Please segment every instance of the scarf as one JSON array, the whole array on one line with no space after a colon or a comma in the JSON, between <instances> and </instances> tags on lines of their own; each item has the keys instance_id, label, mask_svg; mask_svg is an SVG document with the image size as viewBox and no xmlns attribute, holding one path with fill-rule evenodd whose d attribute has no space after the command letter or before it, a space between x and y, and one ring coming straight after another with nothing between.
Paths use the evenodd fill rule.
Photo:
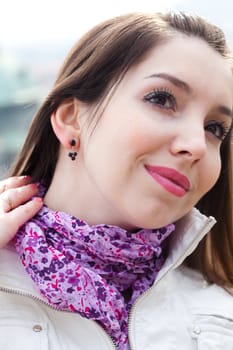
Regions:
<instances>
[{"instance_id":1,"label":"scarf","mask_svg":"<svg viewBox=\"0 0 233 350\"><path fill-rule=\"evenodd\" d=\"M151 286L164 262L164 256L163 251L165 240L175 228L173 224L159 229L141 229L134 234L118 227L103 224L90 226L85 222L63 212L52 211L44 205L40 212L31 220L21 227L16 236L16 249L27 272L35 283L39 291L52 306L60 310L68 310L72 312L77 312L82 316L99 322L112 338L119 350L128 350L128 317L129 311L136 298ZM130 301L126 302L121 292L131 291Z\"/></svg>"}]
</instances>

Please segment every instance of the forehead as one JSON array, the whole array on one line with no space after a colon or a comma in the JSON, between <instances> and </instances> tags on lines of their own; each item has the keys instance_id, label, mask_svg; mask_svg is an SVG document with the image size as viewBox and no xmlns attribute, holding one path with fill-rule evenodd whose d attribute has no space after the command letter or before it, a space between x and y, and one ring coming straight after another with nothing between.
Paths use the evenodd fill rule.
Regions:
<instances>
[{"instance_id":1,"label":"forehead","mask_svg":"<svg viewBox=\"0 0 233 350\"><path fill-rule=\"evenodd\" d=\"M213 98L227 95L228 99L232 99L232 93L233 81L231 67L229 61L223 57L202 39L194 37L190 37L180 34L175 37L170 39L166 42L159 45L150 51L146 58L137 65L133 67L128 71L123 80L126 83L135 84L154 74L165 73L173 75L186 82L197 92L206 94L207 89Z\"/></svg>"}]
</instances>

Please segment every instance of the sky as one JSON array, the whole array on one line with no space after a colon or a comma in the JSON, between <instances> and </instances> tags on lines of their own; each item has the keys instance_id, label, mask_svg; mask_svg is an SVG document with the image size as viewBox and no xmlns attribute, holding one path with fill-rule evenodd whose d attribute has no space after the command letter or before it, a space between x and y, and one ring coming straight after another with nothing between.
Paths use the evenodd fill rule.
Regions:
<instances>
[{"instance_id":1,"label":"sky","mask_svg":"<svg viewBox=\"0 0 233 350\"><path fill-rule=\"evenodd\" d=\"M8 1L0 0L2 3L0 9L0 46L25 46L40 43L49 43L53 42L56 44L69 40L76 39L87 30L95 24L107 18L127 12L140 11L148 12L153 11L163 11L171 9L192 12L196 12L214 21L228 32L233 33L233 2L229 0L144 0L52 0L6 0Z\"/></svg>"},{"instance_id":2,"label":"sky","mask_svg":"<svg viewBox=\"0 0 233 350\"><path fill-rule=\"evenodd\" d=\"M140 11L152 11L163 10L180 1L178 0L164 0L160 1L152 0L97 0L42 0L38 1L32 0L8 0L1 4L0 17L0 43L5 44L28 44L39 41L48 42L52 40L61 41L67 38L77 37L83 33L95 24L105 19L125 12Z\"/></svg>"}]
</instances>

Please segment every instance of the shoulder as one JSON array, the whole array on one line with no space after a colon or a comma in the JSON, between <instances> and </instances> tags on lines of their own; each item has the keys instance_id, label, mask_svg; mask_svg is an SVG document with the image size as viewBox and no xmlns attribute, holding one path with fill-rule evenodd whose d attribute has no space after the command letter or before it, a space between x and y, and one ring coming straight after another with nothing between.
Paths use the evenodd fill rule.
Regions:
<instances>
[{"instance_id":1,"label":"shoulder","mask_svg":"<svg viewBox=\"0 0 233 350\"><path fill-rule=\"evenodd\" d=\"M200 273L189 268L182 266L173 272L173 285L176 286L176 290L186 309L195 319L210 320L210 318L214 320L214 322L224 322L229 325L233 332L233 296L221 287L214 284L209 284Z\"/></svg>"},{"instance_id":2,"label":"shoulder","mask_svg":"<svg viewBox=\"0 0 233 350\"><path fill-rule=\"evenodd\" d=\"M233 295L232 295L226 291L221 287L215 284L209 284L199 272L190 268L186 267L183 265L173 271L173 279L177 282L177 286L180 290L181 293L186 294L190 295L190 294L198 296L200 298L208 298L211 303L212 299L218 297L221 301L223 298L225 302L229 302L233 308Z\"/></svg>"},{"instance_id":3,"label":"shoulder","mask_svg":"<svg viewBox=\"0 0 233 350\"><path fill-rule=\"evenodd\" d=\"M198 289L202 286L204 290L208 287L210 287L219 292L224 290L223 288L215 284L208 283L200 272L184 265L181 265L173 271L173 273L175 278L180 280L184 285L191 286L194 288L197 287ZM224 292L228 295L232 298L232 297L228 292Z\"/></svg>"},{"instance_id":4,"label":"shoulder","mask_svg":"<svg viewBox=\"0 0 233 350\"><path fill-rule=\"evenodd\" d=\"M142 344L143 340L148 346L148 339L157 344L159 348L199 349L217 349L232 350L233 328L233 297L220 287L216 285L211 285L206 282L200 273L182 266L172 271L168 272L159 280L155 284L150 291L140 298L134 309L131 320L135 325L136 335L136 339L141 346L138 348L149 348ZM140 318L144 319L142 323L139 322Z\"/></svg>"},{"instance_id":5,"label":"shoulder","mask_svg":"<svg viewBox=\"0 0 233 350\"><path fill-rule=\"evenodd\" d=\"M172 280L176 295L175 298L179 307L180 312L176 320L185 321L189 335L199 346L203 346L209 349L232 349L233 329L233 296L216 284L208 284L200 273L186 267L181 266L173 272Z\"/></svg>"}]
</instances>

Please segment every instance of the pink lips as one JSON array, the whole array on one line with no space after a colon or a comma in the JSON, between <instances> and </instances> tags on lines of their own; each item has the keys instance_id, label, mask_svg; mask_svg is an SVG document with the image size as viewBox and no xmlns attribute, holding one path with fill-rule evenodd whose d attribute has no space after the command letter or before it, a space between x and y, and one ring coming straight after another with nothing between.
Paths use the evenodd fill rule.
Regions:
<instances>
[{"instance_id":1,"label":"pink lips","mask_svg":"<svg viewBox=\"0 0 233 350\"><path fill-rule=\"evenodd\" d=\"M187 177L176 170L172 168L157 166L145 165L145 167L148 172L153 178L158 183L169 192L173 194L178 197L181 197L185 195L190 188L190 183Z\"/></svg>"}]
</instances>

